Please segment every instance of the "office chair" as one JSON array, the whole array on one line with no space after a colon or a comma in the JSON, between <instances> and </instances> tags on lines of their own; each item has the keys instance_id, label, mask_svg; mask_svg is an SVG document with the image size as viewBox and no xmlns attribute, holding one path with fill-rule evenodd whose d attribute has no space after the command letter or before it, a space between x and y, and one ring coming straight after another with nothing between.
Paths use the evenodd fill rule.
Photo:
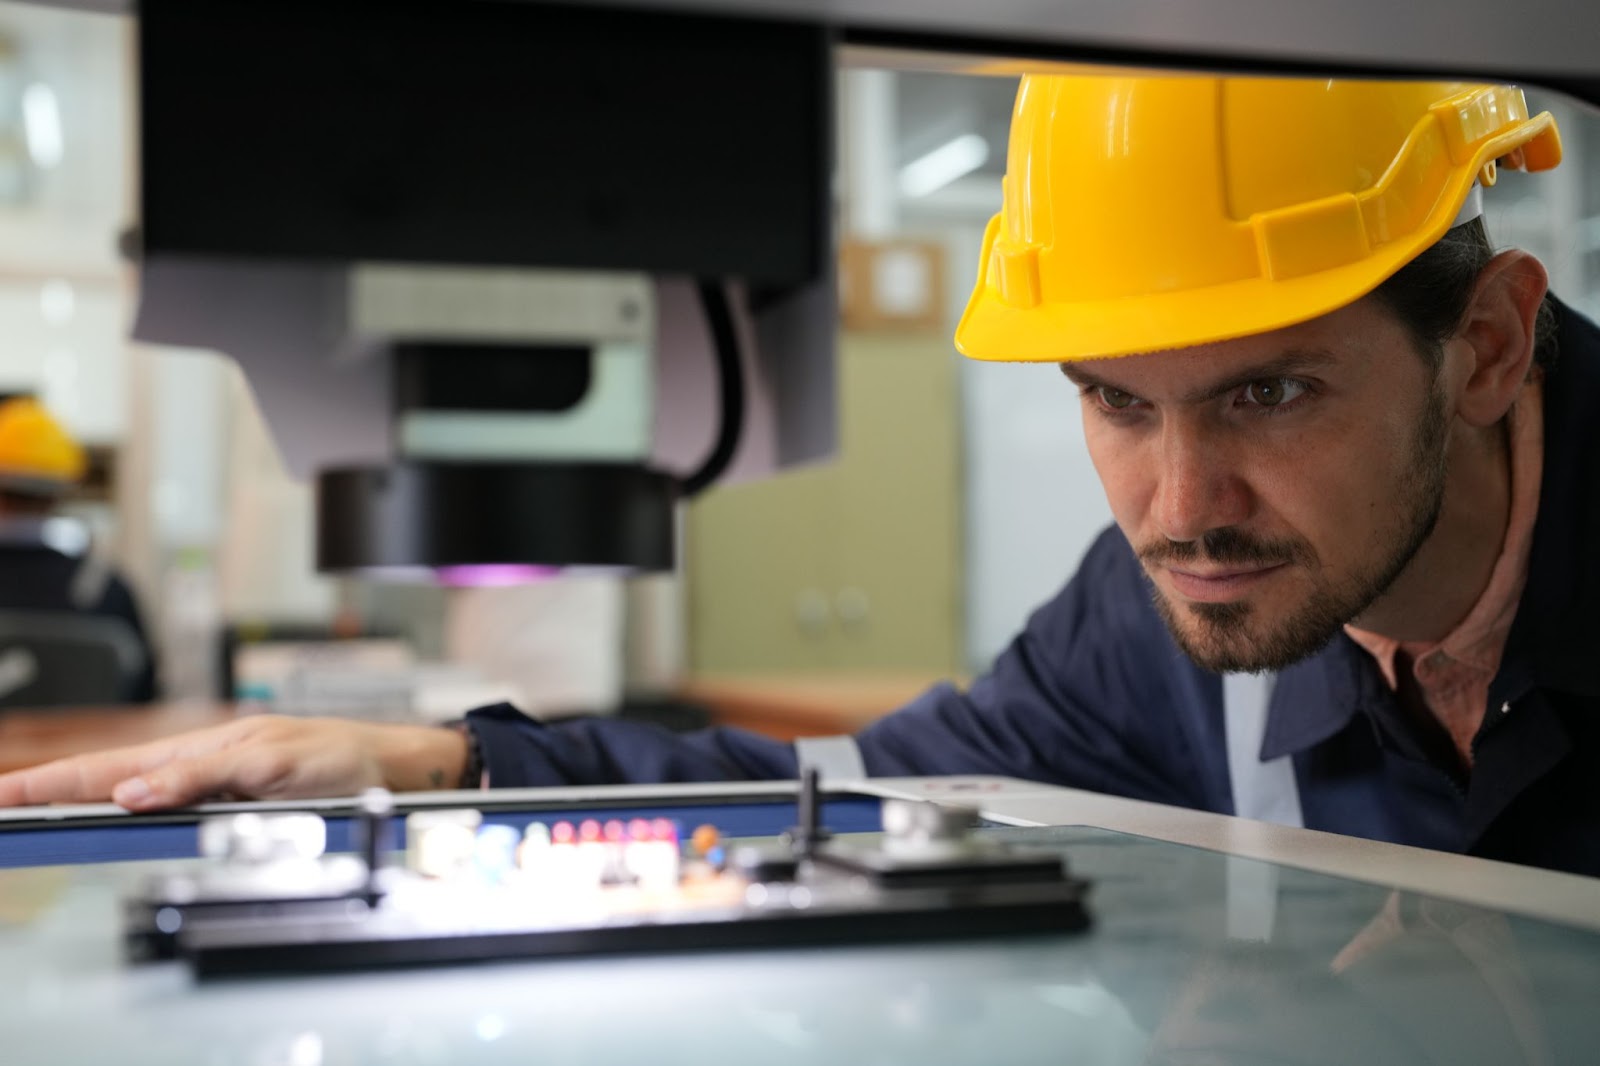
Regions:
<instances>
[{"instance_id":1,"label":"office chair","mask_svg":"<svg viewBox=\"0 0 1600 1066\"><path fill-rule=\"evenodd\" d=\"M129 623L119 618L62 611L0 611L0 707L77 705L81 706L124 702L144 669L146 654Z\"/></svg>"}]
</instances>

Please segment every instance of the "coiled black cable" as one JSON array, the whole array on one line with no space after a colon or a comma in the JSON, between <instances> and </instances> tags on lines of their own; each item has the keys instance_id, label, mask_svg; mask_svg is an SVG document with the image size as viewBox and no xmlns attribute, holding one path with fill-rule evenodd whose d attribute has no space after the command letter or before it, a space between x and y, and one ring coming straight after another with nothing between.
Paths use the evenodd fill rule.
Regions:
<instances>
[{"instance_id":1,"label":"coiled black cable","mask_svg":"<svg viewBox=\"0 0 1600 1066\"><path fill-rule=\"evenodd\" d=\"M693 498L717 480L732 462L742 437L745 414L745 388L743 366L730 303L725 285L721 282L703 281L698 284L698 293L711 335L720 388L719 412L720 422L716 439L701 466L681 481L681 498Z\"/></svg>"}]
</instances>

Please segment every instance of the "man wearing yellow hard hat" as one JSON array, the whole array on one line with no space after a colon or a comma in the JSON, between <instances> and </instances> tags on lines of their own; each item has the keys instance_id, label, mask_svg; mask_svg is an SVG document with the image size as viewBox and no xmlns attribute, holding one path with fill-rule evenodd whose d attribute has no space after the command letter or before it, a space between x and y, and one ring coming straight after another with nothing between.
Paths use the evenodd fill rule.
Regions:
<instances>
[{"instance_id":1,"label":"man wearing yellow hard hat","mask_svg":"<svg viewBox=\"0 0 1600 1066\"><path fill-rule=\"evenodd\" d=\"M61 498L83 479L87 465L84 450L40 403L26 395L0 399L0 638L0 679L0 700L13 704L50 699L54 679L41 675L36 658L13 646L19 636L35 641L51 635L73 643L90 639L117 640L128 664L117 683L108 687L104 697L114 702L145 702L154 696L154 662L132 592L105 561L86 551L87 544L66 545L53 535L51 522ZM79 616L103 620L93 634L57 620Z\"/></svg>"},{"instance_id":2,"label":"man wearing yellow hard hat","mask_svg":"<svg viewBox=\"0 0 1600 1066\"><path fill-rule=\"evenodd\" d=\"M1016 105L1002 211L990 225L976 288L955 340L974 359L1058 362L1081 396L1088 445L1117 521L1088 552L1078 573L968 692L942 686L855 736L788 745L727 729L676 738L615 720L542 725L505 706L474 711L459 731L256 719L133 755L120 751L0 778L0 803L111 796L138 810L214 794L301 795L486 780L493 786L793 776L802 764L841 774L999 773L1242 816L1600 874L1600 622L1600 504L1600 333L1546 296L1546 271L1529 254L1491 249L1479 219L1481 190L1505 167L1542 171L1560 162L1560 140L1550 115L1529 116L1521 91L1506 86L1167 76L1024 78Z\"/></svg>"}]
</instances>

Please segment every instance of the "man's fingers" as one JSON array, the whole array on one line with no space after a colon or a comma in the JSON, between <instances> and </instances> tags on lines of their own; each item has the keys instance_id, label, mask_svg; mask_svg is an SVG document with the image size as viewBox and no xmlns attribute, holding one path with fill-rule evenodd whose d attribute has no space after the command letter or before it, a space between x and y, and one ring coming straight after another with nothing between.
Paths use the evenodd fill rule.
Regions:
<instances>
[{"instance_id":1,"label":"man's fingers","mask_svg":"<svg viewBox=\"0 0 1600 1066\"><path fill-rule=\"evenodd\" d=\"M113 787L120 781L158 765L169 757L173 742L158 741L150 744L64 759L0 776L0 806L21 806L63 802L102 802L110 798Z\"/></svg>"},{"instance_id":2,"label":"man's fingers","mask_svg":"<svg viewBox=\"0 0 1600 1066\"><path fill-rule=\"evenodd\" d=\"M132 811L145 811L187 805L224 791L227 778L237 760L226 750L168 762L143 774L121 781L111 794L114 801Z\"/></svg>"},{"instance_id":3,"label":"man's fingers","mask_svg":"<svg viewBox=\"0 0 1600 1066\"><path fill-rule=\"evenodd\" d=\"M126 780L155 770L172 761L223 748L239 738L240 730L238 722L223 725L133 746L67 758L39 766L0 775L0 807L69 802L102 802L112 798L114 788Z\"/></svg>"},{"instance_id":4,"label":"man's fingers","mask_svg":"<svg viewBox=\"0 0 1600 1066\"><path fill-rule=\"evenodd\" d=\"M137 746L80 756L0 776L0 806L112 800L131 810L146 811L185 805L227 794L250 798L341 793L384 780L370 726L360 730L347 723L311 720L289 723L267 716L257 716Z\"/></svg>"},{"instance_id":5,"label":"man's fingers","mask_svg":"<svg viewBox=\"0 0 1600 1066\"><path fill-rule=\"evenodd\" d=\"M228 747L184 758L175 758L154 769L120 782L112 793L114 801L132 811L146 811L187 805L228 793L254 798L270 795L288 769L281 751L247 747Z\"/></svg>"}]
</instances>

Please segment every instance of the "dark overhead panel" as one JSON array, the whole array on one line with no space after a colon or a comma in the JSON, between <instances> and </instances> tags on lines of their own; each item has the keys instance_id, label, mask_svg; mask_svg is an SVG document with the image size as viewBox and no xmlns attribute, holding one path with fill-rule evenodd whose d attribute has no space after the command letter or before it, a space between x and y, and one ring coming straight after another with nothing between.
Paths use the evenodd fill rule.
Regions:
<instances>
[{"instance_id":1,"label":"dark overhead panel","mask_svg":"<svg viewBox=\"0 0 1600 1066\"><path fill-rule=\"evenodd\" d=\"M143 234L146 251L232 256L552 266L743 278L758 285L786 287L816 278L824 256L831 156L831 54L827 32L818 25L577 7L468 0L142 0L140 5Z\"/></svg>"}]
</instances>

